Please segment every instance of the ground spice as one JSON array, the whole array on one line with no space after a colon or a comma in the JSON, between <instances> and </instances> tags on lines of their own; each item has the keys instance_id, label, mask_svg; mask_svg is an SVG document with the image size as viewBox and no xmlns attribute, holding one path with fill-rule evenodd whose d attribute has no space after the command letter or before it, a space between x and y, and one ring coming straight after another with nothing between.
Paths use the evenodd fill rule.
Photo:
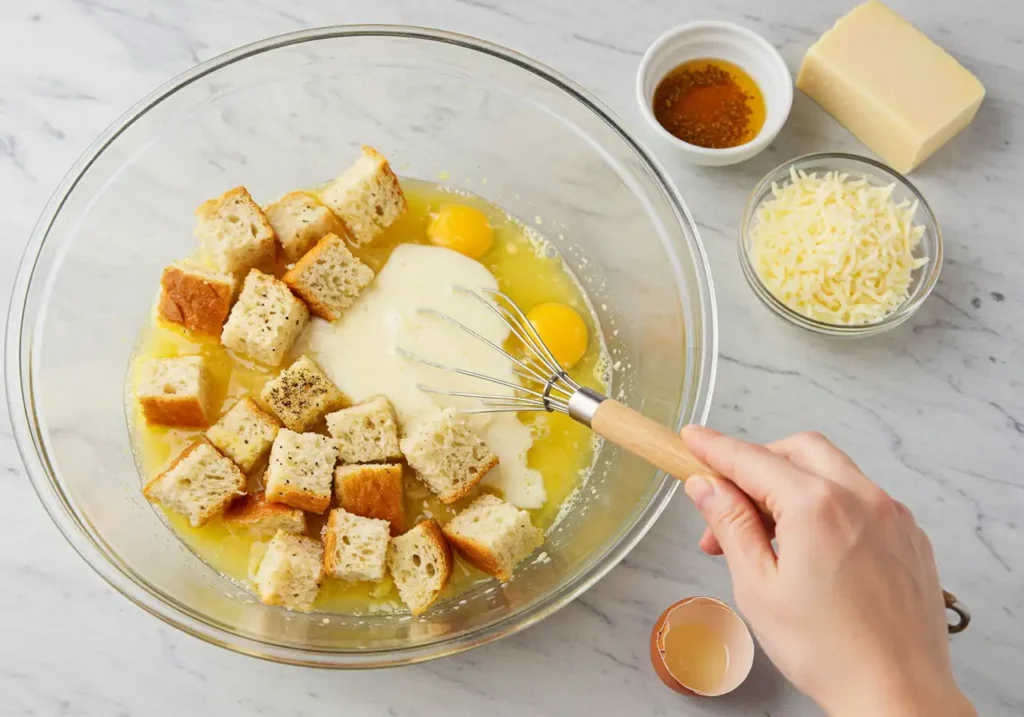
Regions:
<instances>
[{"instance_id":1,"label":"ground spice","mask_svg":"<svg viewBox=\"0 0 1024 717\"><path fill-rule=\"evenodd\" d=\"M752 140L764 125L765 103L759 87L740 67L726 61L711 59L690 60L670 71L660 82L655 90L652 109L659 124L674 136L688 143L707 148L725 148L738 146Z\"/></svg>"}]
</instances>

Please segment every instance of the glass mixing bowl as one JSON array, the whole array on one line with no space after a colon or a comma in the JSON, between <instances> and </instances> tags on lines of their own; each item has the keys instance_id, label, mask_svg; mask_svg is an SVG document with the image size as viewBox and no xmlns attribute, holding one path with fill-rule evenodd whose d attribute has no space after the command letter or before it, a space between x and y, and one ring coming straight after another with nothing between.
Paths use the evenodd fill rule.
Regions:
<instances>
[{"instance_id":1,"label":"glass mixing bowl","mask_svg":"<svg viewBox=\"0 0 1024 717\"><path fill-rule=\"evenodd\" d=\"M695 225L661 168L599 103L571 81L523 56L472 38L417 28L366 26L317 29L264 40L204 63L144 99L101 136L77 163L44 209L18 273L6 335L6 381L16 438L35 489L54 521L83 558L120 592L158 618L207 641L264 658L316 666L369 667L415 662L465 650L529 626L571 601L619 562L651 526L676 488L676 481L609 445L600 450L594 475L544 546L549 560L526 563L509 584L486 583L416 619L401 615L354 616L292 613L266 606L209 568L182 544L143 497L126 425L125 380L133 345L152 307L162 267L194 250L192 211L202 200L244 183L259 201L336 176L367 142L385 153L398 173L431 180L443 175L542 229L590 293L617 369L611 393L657 420L676 427L707 418L716 357L715 309L709 271Z\"/></svg>"}]
</instances>

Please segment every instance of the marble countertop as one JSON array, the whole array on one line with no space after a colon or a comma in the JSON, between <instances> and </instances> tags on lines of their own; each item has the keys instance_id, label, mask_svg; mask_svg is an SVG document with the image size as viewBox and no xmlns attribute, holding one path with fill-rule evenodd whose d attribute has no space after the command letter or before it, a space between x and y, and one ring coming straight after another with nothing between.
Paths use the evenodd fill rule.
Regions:
<instances>
[{"instance_id":1,"label":"marble countertop","mask_svg":"<svg viewBox=\"0 0 1024 717\"><path fill-rule=\"evenodd\" d=\"M933 538L944 584L971 605L976 621L951 647L958 679L984 715L1024 714L1024 324L1024 252L1018 209L1024 180L1024 32L1017 0L980 0L969 5L924 0L893 0L889 3L963 61L986 85L989 94L973 124L913 175L943 224L947 256L935 294L908 324L881 338L845 344L814 338L771 319L746 286L735 256L735 231L744 200L754 182L779 161L814 150L866 150L812 102L797 92L789 122L767 153L738 167L704 170L665 162L697 219L713 270L720 312L721 352L711 425L759 441L813 427L833 437L879 482L911 507ZM759 656L752 678L738 692L717 701L690 701L663 688L649 668L647 641L652 619L674 599L695 594L731 595L724 564L697 552L700 519L681 494L632 554L592 590L538 627L467 654L417 667L355 675L270 664L207 645L159 622L121 597L81 561L43 512L24 473L5 412L0 419L0 526L0 715L430 715L470 715L685 714L795 717L819 713ZM19 256L44 202L69 166L95 136L136 100L174 75L223 51L267 36L319 25L376 22L435 26L478 36L534 56L590 88L648 141L634 103L633 76L642 51L657 35L676 23L703 17L737 21L767 36L795 70L805 49L853 0L709 0L699 5L663 0L634 3L476 0L346 2L280 1L37 0L0 6L0 289L5 311Z\"/></svg>"}]
</instances>

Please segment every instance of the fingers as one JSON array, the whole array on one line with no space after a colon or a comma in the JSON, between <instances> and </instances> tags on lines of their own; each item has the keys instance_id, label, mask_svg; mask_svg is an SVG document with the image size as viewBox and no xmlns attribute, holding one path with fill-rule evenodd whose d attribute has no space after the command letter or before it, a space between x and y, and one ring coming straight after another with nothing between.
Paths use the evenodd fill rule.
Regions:
<instances>
[{"instance_id":1,"label":"fingers","mask_svg":"<svg viewBox=\"0 0 1024 717\"><path fill-rule=\"evenodd\" d=\"M705 553L712 556L719 556L723 554L721 547L710 528L705 528L698 544L701 550ZM773 540L775 536L775 524L773 520L762 513L761 518L766 530L769 540Z\"/></svg>"},{"instance_id":2,"label":"fingers","mask_svg":"<svg viewBox=\"0 0 1024 717\"><path fill-rule=\"evenodd\" d=\"M766 448L777 454L786 458L798 467L807 472L832 481L866 497L873 497L882 490L868 479L849 456L820 433L812 432L802 432L768 444Z\"/></svg>"},{"instance_id":3,"label":"fingers","mask_svg":"<svg viewBox=\"0 0 1024 717\"><path fill-rule=\"evenodd\" d=\"M764 447L738 440L700 426L687 426L681 434L693 454L732 482L777 520L783 505L798 500L809 481L813 481L814 477L806 473L784 457L776 454Z\"/></svg>"},{"instance_id":4,"label":"fingers","mask_svg":"<svg viewBox=\"0 0 1024 717\"><path fill-rule=\"evenodd\" d=\"M684 489L702 514L724 554L734 581L758 582L773 574L776 568L776 557L771 545L770 538L758 510L747 496L728 480L712 480L694 475L685 482Z\"/></svg>"}]
</instances>

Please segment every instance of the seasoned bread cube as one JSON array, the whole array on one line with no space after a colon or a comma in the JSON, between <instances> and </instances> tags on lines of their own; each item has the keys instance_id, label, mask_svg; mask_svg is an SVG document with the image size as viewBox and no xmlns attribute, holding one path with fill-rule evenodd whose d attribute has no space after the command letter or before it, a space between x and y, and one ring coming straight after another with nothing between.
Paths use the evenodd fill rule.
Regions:
<instances>
[{"instance_id":1,"label":"seasoned bread cube","mask_svg":"<svg viewBox=\"0 0 1024 717\"><path fill-rule=\"evenodd\" d=\"M263 212L244 187L239 186L200 205L195 212L197 219L195 233L209 254L214 264L220 271L238 274L250 269L273 261L276 255L276 244L274 231Z\"/></svg>"},{"instance_id":2,"label":"seasoned bread cube","mask_svg":"<svg viewBox=\"0 0 1024 717\"><path fill-rule=\"evenodd\" d=\"M371 147L363 146L361 157L344 173L328 185L321 193L321 199L342 222L356 244L365 244L370 242L407 210L407 203L398 180L392 171L385 157Z\"/></svg>"},{"instance_id":3,"label":"seasoned bread cube","mask_svg":"<svg viewBox=\"0 0 1024 717\"><path fill-rule=\"evenodd\" d=\"M490 470L497 465L499 460L458 414L453 407L440 412L405 436L400 443L401 449L410 464L425 483L445 503L451 503L468 494L484 476Z\"/></svg>"},{"instance_id":4,"label":"seasoned bread cube","mask_svg":"<svg viewBox=\"0 0 1024 717\"><path fill-rule=\"evenodd\" d=\"M370 284L374 277L373 271L353 255L346 246L344 240L335 234L328 234L318 241L315 247L307 253L284 275L283 280L295 293L307 303L312 313L329 321L337 321L346 309L353 304L363 290Z\"/></svg>"},{"instance_id":5,"label":"seasoned bread cube","mask_svg":"<svg viewBox=\"0 0 1024 717\"><path fill-rule=\"evenodd\" d=\"M400 597L410 609L413 615L419 615L425 612L441 594L451 577L453 565L452 554L448 543L441 529L434 520L425 520L408 532L391 540L388 551L387 562Z\"/></svg>"},{"instance_id":6,"label":"seasoned bread cube","mask_svg":"<svg viewBox=\"0 0 1024 717\"><path fill-rule=\"evenodd\" d=\"M191 527L200 527L215 516L223 512L232 501L245 490L246 477L230 460L218 453L214 447L201 438L184 450L172 463L167 470L155 477L146 484L143 491L146 498L188 518Z\"/></svg>"},{"instance_id":7,"label":"seasoned bread cube","mask_svg":"<svg viewBox=\"0 0 1024 717\"><path fill-rule=\"evenodd\" d=\"M136 396L147 424L186 427L202 427L208 425L210 414L210 379L205 357L199 355L170 358L155 358L144 361L140 367Z\"/></svg>"},{"instance_id":8,"label":"seasoned bread cube","mask_svg":"<svg viewBox=\"0 0 1024 717\"><path fill-rule=\"evenodd\" d=\"M269 204L265 210L266 217L273 228L284 255L289 262L298 261L322 236L342 229L332 211L313 196L305 192L297 191L285 195L278 200Z\"/></svg>"},{"instance_id":9,"label":"seasoned bread cube","mask_svg":"<svg viewBox=\"0 0 1024 717\"><path fill-rule=\"evenodd\" d=\"M189 330L212 336L219 336L230 311L236 287L236 280L233 275L213 272L188 262L178 262L164 268L161 279L161 291L158 306L158 315L165 321L180 325Z\"/></svg>"},{"instance_id":10,"label":"seasoned bread cube","mask_svg":"<svg viewBox=\"0 0 1024 717\"><path fill-rule=\"evenodd\" d=\"M263 491L247 494L237 499L228 507L223 516L223 523L234 532L241 533L256 540L261 540L272 537L280 530L287 533L302 534L306 529L306 521L305 514L302 510L277 503L266 501Z\"/></svg>"},{"instance_id":11,"label":"seasoned bread cube","mask_svg":"<svg viewBox=\"0 0 1024 717\"><path fill-rule=\"evenodd\" d=\"M221 336L221 343L228 348L263 364L270 366L278 366L304 329L309 319L308 309L302 301L295 297L284 283L272 276L254 269L246 276L240 296L231 311Z\"/></svg>"},{"instance_id":12,"label":"seasoned bread cube","mask_svg":"<svg viewBox=\"0 0 1024 717\"><path fill-rule=\"evenodd\" d=\"M268 501L279 503L316 513L323 513L330 504L334 465L336 461L336 450L331 439L312 433L297 433L287 429L281 429L276 436L271 451L268 468L265 474L265 496Z\"/></svg>"},{"instance_id":13,"label":"seasoned bread cube","mask_svg":"<svg viewBox=\"0 0 1024 717\"><path fill-rule=\"evenodd\" d=\"M207 439L222 453L232 460L244 471L249 472L259 459L269 450L280 427L279 422L272 416L263 411L251 398L245 397L240 400L215 423L206 433Z\"/></svg>"},{"instance_id":14,"label":"seasoned bread cube","mask_svg":"<svg viewBox=\"0 0 1024 717\"><path fill-rule=\"evenodd\" d=\"M389 522L391 535L398 535L405 531L404 493L401 464L363 464L339 466L335 468L334 477L335 494L341 508L352 514L364 517L384 520Z\"/></svg>"},{"instance_id":15,"label":"seasoned bread cube","mask_svg":"<svg viewBox=\"0 0 1024 717\"><path fill-rule=\"evenodd\" d=\"M344 396L336 386L326 377L315 362L306 356L302 356L286 369L264 386L261 396L286 427L294 431L301 432L313 426L321 416L344 402Z\"/></svg>"},{"instance_id":16,"label":"seasoned bread cube","mask_svg":"<svg viewBox=\"0 0 1024 717\"><path fill-rule=\"evenodd\" d=\"M403 455L399 444L398 427L391 404L386 397L381 396L360 404L331 413L326 418L328 431L337 441L341 463L366 463L401 459Z\"/></svg>"},{"instance_id":17,"label":"seasoned bread cube","mask_svg":"<svg viewBox=\"0 0 1024 717\"><path fill-rule=\"evenodd\" d=\"M324 566L328 575L348 581L380 581L384 577L388 544L390 535L387 521L362 517L348 513L343 509L333 509L323 532L324 554Z\"/></svg>"},{"instance_id":18,"label":"seasoned bread cube","mask_svg":"<svg viewBox=\"0 0 1024 717\"><path fill-rule=\"evenodd\" d=\"M309 537L278 531L270 541L254 573L255 587L261 601L268 605L282 606L290 610L309 611L315 601L324 576L323 561L323 547L319 541Z\"/></svg>"},{"instance_id":19,"label":"seasoned bread cube","mask_svg":"<svg viewBox=\"0 0 1024 717\"><path fill-rule=\"evenodd\" d=\"M492 495L482 495L445 525L444 532L453 548L472 565L502 581L510 581L515 566L544 542L543 533L532 524L528 513Z\"/></svg>"}]
</instances>

